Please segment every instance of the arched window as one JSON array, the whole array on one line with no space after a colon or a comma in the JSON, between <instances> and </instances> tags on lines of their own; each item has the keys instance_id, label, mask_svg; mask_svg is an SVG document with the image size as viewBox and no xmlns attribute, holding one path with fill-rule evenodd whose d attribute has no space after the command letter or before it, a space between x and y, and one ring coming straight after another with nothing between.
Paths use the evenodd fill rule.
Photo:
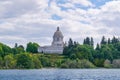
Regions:
<instances>
[{"instance_id":1,"label":"arched window","mask_svg":"<svg viewBox=\"0 0 120 80\"><path fill-rule=\"evenodd\" d=\"M57 38L57 41L59 41L59 38Z\"/></svg>"}]
</instances>

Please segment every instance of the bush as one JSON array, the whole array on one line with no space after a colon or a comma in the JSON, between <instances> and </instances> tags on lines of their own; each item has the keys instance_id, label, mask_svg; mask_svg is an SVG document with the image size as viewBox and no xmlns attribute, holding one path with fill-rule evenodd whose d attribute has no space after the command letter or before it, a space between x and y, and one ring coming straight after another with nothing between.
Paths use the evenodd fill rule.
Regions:
<instances>
[{"instance_id":1,"label":"bush","mask_svg":"<svg viewBox=\"0 0 120 80\"><path fill-rule=\"evenodd\" d=\"M30 69L34 67L34 65L30 54L26 53L20 53L22 54L18 54L17 57L17 67L19 68L26 69Z\"/></svg>"},{"instance_id":2,"label":"bush","mask_svg":"<svg viewBox=\"0 0 120 80\"><path fill-rule=\"evenodd\" d=\"M34 66L35 70L36 69L42 68L42 66L41 62L38 57L39 56L33 55L33 59L32 59Z\"/></svg>"},{"instance_id":3,"label":"bush","mask_svg":"<svg viewBox=\"0 0 120 80\"><path fill-rule=\"evenodd\" d=\"M5 68L9 69L8 68L10 69L15 68L16 64L16 60L14 59L13 55L6 55L4 58L4 59Z\"/></svg>"},{"instance_id":4,"label":"bush","mask_svg":"<svg viewBox=\"0 0 120 80\"><path fill-rule=\"evenodd\" d=\"M71 60L67 59L62 65L61 63L61 68L95 68L95 66L89 61L85 59L81 60L77 59L75 60Z\"/></svg>"},{"instance_id":5,"label":"bush","mask_svg":"<svg viewBox=\"0 0 120 80\"><path fill-rule=\"evenodd\" d=\"M81 60L78 62L78 66L81 65L80 69L81 68L95 68L95 65L89 61L85 59L82 59L84 60Z\"/></svg>"},{"instance_id":6,"label":"bush","mask_svg":"<svg viewBox=\"0 0 120 80\"><path fill-rule=\"evenodd\" d=\"M1 56L0 59L0 70L3 66L3 60Z\"/></svg>"},{"instance_id":7,"label":"bush","mask_svg":"<svg viewBox=\"0 0 120 80\"><path fill-rule=\"evenodd\" d=\"M112 66L110 60L106 59L104 62L104 67L107 68L111 68Z\"/></svg>"},{"instance_id":8,"label":"bush","mask_svg":"<svg viewBox=\"0 0 120 80\"><path fill-rule=\"evenodd\" d=\"M117 59L113 60L112 64L113 68L120 68L120 59Z\"/></svg>"}]
</instances>

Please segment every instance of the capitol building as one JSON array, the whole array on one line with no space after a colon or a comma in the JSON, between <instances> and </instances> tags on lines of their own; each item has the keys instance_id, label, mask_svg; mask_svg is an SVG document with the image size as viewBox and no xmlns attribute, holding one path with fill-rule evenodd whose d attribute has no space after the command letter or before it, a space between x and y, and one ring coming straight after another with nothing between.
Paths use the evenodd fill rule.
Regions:
<instances>
[{"instance_id":1,"label":"capitol building","mask_svg":"<svg viewBox=\"0 0 120 80\"><path fill-rule=\"evenodd\" d=\"M47 53L51 53L62 54L63 52L64 44L63 39L64 37L61 31L60 30L58 26L57 29L53 36L53 40L51 45L49 46L42 46L38 48L38 52Z\"/></svg>"}]
</instances>

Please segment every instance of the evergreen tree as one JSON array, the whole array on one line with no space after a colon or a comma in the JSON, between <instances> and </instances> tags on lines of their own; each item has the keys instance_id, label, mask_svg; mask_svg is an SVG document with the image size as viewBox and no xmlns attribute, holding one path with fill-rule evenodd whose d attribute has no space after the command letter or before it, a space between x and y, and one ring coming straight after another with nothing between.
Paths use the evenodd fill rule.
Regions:
<instances>
[{"instance_id":1,"label":"evergreen tree","mask_svg":"<svg viewBox=\"0 0 120 80\"><path fill-rule=\"evenodd\" d=\"M68 47L72 47L74 44L73 45L73 40L70 38L68 42Z\"/></svg>"},{"instance_id":2,"label":"evergreen tree","mask_svg":"<svg viewBox=\"0 0 120 80\"><path fill-rule=\"evenodd\" d=\"M17 42L16 44L15 42L15 48L19 47L18 46Z\"/></svg>"},{"instance_id":3,"label":"evergreen tree","mask_svg":"<svg viewBox=\"0 0 120 80\"><path fill-rule=\"evenodd\" d=\"M95 50L100 50L100 44L99 46L98 42Z\"/></svg>"},{"instance_id":4,"label":"evergreen tree","mask_svg":"<svg viewBox=\"0 0 120 80\"><path fill-rule=\"evenodd\" d=\"M107 43L105 37L106 36L103 36L101 41L101 45L105 45Z\"/></svg>"},{"instance_id":5,"label":"evergreen tree","mask_svg":"<svg viewBox=\"0 0 120 80\"><path fill-rule=\"evenodd\" d=\"M89 45L90 45L90 38L88 36L86 39L86 44Z\"/></svg>"},{"instance_id":6,"label":"evergreen tree","mask_svg":"<svg viewBox=\"0 0 120 80\"><path fill-rule=\"evenodd\" d=\"M119 38L118 40L115 36L112 38L112 44L118 43L119 42Z\"/></svg>"},{"instance_id":7,"label":"evergreen tree","mask_svg":"<svg viewBox=\"0 0 120 80\"><path fill-rule=\"evenodd\" d=\"M90 43L93 48L94 46L94 41L92 37L91 38L91 42Z\"/></svg>"},{"instance_id":8,"label":"evergreen tree","mask_svg":"<svg viewBox=\"0 0 120 80\"><path fill-rule=\"evenodd\" d=\"M86 44L86 39L84 39L83 44Z\"/></svg>"},{"instance_id":9,"label":"evergreen tree","mask_svg":"<svg viewBox=\"0 0 120 80\"><path fill-rule=\"evenodd\" d=\"M109 37L108 40L108 44L111 44L111 41Z\"/></svg>"}]
</instances>

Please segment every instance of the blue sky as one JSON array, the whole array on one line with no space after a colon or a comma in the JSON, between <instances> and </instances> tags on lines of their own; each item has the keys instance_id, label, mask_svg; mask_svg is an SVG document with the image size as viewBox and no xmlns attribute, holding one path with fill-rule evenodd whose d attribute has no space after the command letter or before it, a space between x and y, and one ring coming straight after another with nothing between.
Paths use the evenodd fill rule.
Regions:
<instances>
[{"instance_id":1,"label":"blue sky","mask_svg":"<svg viewBox=\"0 0 120 80\"><path fill-rule=\"evenodd\" d=\"M26 45L26 43L30 42L36 42L43 46L44 45L50 45L52 41L52 37L54 33L56 30L57 26L60 26L60 28L64 36L64 41L68 41L70 37L74 40L78 41L78 42L82 43L84 38L87 37L93 37L95 41L95 43L100 42L102 35L106 36L106 38L115 36L119 37L120 33L119 26L120 28L119 20L120 22L120 0L0 0L0 42L1 42L13 47L15 43Z\"/></svg>"}]
</instances>

